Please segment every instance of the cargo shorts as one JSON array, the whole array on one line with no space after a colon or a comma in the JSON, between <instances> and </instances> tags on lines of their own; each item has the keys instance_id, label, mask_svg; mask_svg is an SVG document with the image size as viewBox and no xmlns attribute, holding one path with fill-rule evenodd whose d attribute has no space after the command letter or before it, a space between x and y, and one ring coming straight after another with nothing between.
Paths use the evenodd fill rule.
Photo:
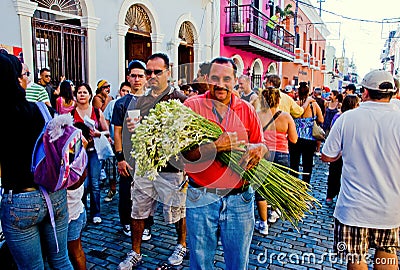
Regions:
<instances>
[{"instance_id":1,"label":"cargo shorts","mask_svg":"<svg viewBox=\"0 0 400 270\"><path fill-rule=\"evenodd\" d=\"M131 216L134 219L145 219L150 216L154 216L157 206L157 202L161 202L163 205L163 213L165 222L170 224L175 223L186 216L186 189L181 188L185 180L183 172L172 173L170 172L160 172L158 176L153 181L146 177L142 177L135 175L132 183L131 190L132 207Z\"/></svg>"}]
</instances>

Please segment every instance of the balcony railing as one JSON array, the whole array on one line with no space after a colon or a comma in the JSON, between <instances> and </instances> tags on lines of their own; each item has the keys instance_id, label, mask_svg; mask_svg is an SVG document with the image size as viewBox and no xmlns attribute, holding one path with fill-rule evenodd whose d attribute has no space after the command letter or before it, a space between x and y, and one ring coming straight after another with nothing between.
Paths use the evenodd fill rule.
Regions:
<instances>
[{"instance_id":1,"label":"balcony railing","mask_svg":"<svg viewBox=\"0 0 400 270\"><path fill-rule=\"evenodd\" d=\"M267 16L253 6L251 5L241 5L237 6L229 6L224 8L227 15L226 28L226 34L235 33L250 33L259 37L264 40L268 41L292 53L294 52L294 36L280 25L275 23Z\"/></svg>"}]
</instances>

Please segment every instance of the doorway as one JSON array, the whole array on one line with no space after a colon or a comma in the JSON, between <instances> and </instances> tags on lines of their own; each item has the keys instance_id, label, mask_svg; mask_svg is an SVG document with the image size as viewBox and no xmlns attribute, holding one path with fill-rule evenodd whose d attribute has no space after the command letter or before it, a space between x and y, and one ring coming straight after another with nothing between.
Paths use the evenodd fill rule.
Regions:
<instances>
[{"instance_id":1,"label":"doorway","mask_svg":"<svg viewBox=\"0 0 400 270\"><path fill-rule=\"evenodd\" d=\"M185 78L188 82L192 82L193 78L193 69L194 55L193 46L180 44L178 48L178 79Z\"/></svg>"},{"instance_id":2,"label":"doorway","mask_svg":"<svg viewBox=\"0 0 400 270\"><path fill-rule=\"evenodd\" d=\"M134 59L139 60L145 62L148 57L152 54L152 45L150 36L140 35L130 32L128 32L125 38L125 64L127 68L129 62Z\"/></svg>"}]
</instances>

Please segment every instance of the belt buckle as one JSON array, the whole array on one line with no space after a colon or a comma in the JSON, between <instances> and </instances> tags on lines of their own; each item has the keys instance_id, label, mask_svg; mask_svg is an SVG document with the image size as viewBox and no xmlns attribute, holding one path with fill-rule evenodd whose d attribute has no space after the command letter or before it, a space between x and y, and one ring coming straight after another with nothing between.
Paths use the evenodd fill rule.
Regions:
<instances>
[{"instance_id":1,"label":"belt buckle","mask_svg":"<svg viewBox=\"0 0 400 270\"><path fill-rule=\"evenodd\" d=\"M215 190L215 194L219 196L223 197L227 195L228 195L231 190L232 189L228 189L216 188Z\"/></svg>"}]
</instances>

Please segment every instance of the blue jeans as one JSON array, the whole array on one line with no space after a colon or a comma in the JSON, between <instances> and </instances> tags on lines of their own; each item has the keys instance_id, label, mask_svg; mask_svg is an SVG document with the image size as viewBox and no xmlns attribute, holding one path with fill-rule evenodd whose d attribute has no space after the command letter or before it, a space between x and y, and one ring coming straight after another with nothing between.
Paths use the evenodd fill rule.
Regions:
<instances>
[{"instance_id":1,"label":"blue jeans","mask_svg":"<svg viewBox=\"0 0 400 270\"><path fill-rule=\"evenodd\" d=\"M62 190L49 194L53 207L56 226L57 237L59 248L58 254L52 226L51 225L47 206L43 194L38 190L35 191L17 194L4 194L1 203L1 219L2 227L7 243L12 254L19 269L44 269L43 257L47 256L47 261L52 269L73 269L68 257L67 246L68 218L66 190Z\"/></svg>"},{"instance_id":2,"label":"blue jeans","mask_svg":"<svg viewBox=\"0 0 400 270\"><path fill-rule=\"evenodd\" d=\"M101 163L97 155L97 151L88 151L88 174L84 184L85 192L83 198L83 202L87 207L86 199L89 191L90 197L90 213L91 217L100 217L100 183Z\"/></svg>"},{"instance_id":3,"label":"blue jeans","mask_svg":"<svg viewBox=\"0 0 400 270\"><path fill-rule=\"evenodd\" d=\"M273 158L272 162L288 167L290 166L289 159L289 155L290 154L281 152L275 151L270 151L270 158L267 159L270 160Z\"/></svg>"},{"instance_id":4,"label":"blue jeans","mask_svg":"<svg viewBox=\"0 0 400 270\"><path fill-rule=\"evenodd\" d=\"M199 269L208 270L214 268L213 263L219 236L220 236L224 252L224 256L227 270L231 269L234 270L248 269L249 251L253 233L255 220L254 213L254 192L252 188L241 194L222 197L215 194L206 192L195 188L189 187L187 192L186 215L188 242L190 253L190 269Z\"/></svg>"}]
</instances>

